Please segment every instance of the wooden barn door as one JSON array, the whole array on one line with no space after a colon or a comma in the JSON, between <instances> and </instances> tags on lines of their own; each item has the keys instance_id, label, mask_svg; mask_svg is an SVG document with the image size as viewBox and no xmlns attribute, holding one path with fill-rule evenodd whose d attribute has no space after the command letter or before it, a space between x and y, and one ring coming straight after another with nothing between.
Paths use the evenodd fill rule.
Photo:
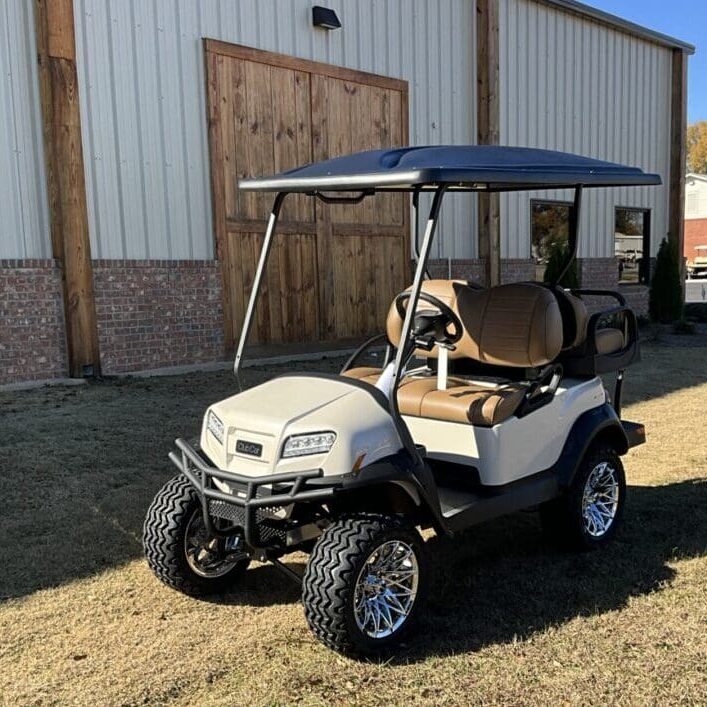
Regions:
<instances>
[{"instance_id":1,"label":"wooden barn door","mask_svg":"<svg viewBox=\"0 0 707 707\"><path fill-rule=\"evenodd\" d=\"M240 332L273 195L242 192L237 189L237 178L268 175L317 160L361 150L407 144L407 86L405 82L206 39L207 94L214 216L218 256L223 270L225 334L226 346L232 349ZM392 297L407 285L409 254L408 210L403 195L380 195L355 206L325 206L309 197L290 195L285 201L252 332L252 342L283 342L329 340L357 337L381 331Z\"/></svg>"}]
</instances>

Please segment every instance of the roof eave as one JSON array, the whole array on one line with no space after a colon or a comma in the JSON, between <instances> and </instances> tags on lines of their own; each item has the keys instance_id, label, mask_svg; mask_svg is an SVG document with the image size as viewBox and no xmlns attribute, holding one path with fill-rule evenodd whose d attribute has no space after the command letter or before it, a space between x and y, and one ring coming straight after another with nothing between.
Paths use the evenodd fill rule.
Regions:
<instances>
[{"instance_id":1,"label":"roof eave","mask_svg":"<svg viewBox=\"0 0 707 707\"><path fill-rule=\"evenodd\" d=\"M574 0L535 0L539 2L553 6L579 16L587 17L601 23L662 46L673 49L677 49L691 55L695 53L695 46L674 37L661 33L607 12Z\"/></svg>"}]
</instances>

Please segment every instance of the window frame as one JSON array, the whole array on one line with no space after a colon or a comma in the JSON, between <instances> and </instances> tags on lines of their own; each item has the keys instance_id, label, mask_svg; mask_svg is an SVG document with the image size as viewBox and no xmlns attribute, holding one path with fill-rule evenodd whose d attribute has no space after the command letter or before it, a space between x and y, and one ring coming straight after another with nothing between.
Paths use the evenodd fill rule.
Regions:
<instances>
[{"instance_id":1,"label":"window frame","mask_svg":"<svg viewBox=\"0 0 707 707\"><path fill-rule=\"evenodd\" d=\"M553 199L531 198L529 201L529 224L530 228L529 249L529 258L536 267L540 263L536 263L533 257L533 207L537 205L558 206L563 206L568 208L568 244L569 242L569 233L571 226L572 211L574 207L574 200L567 201L559 199Z\"/></svg>"}]
</instances>

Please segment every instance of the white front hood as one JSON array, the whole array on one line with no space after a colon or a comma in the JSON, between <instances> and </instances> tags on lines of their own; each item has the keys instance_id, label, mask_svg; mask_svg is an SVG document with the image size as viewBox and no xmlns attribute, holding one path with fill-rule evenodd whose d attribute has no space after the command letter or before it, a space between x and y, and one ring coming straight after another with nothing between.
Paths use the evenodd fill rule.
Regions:
<instances>
[{"instance_id":1,"label":"white front hood","mask_svg":"<svg viewBox=\"0 0 707 707\"><path fill-rule=\"evenodd\" d=\"M390 413L367 392L346 379L302 375L277 378L212 405L211 409L224 424L224 440L222 445L208 429L206 423L208 411L202 429L201 447L214 464L222 469L249 475L264 475L272 473L322 468L327 475L349 472L357 458L364 453L363 465L398 451L402 446ZM283 459L279 458L285 441L290 435L322 432L333 431L337 438L328 453ZM260 457L241 453L235 449L238 440L261 446Z\"/></svg>"}]
</instances>

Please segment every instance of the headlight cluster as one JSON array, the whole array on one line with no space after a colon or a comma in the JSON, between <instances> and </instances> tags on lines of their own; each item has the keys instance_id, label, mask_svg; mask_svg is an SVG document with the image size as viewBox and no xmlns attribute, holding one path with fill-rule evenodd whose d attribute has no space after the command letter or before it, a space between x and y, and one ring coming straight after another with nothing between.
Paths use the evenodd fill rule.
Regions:
<instances>
[{"instance_id":1,"label":"headlight cluster","mask_svg":"<svg viewBox=\"0 0 707 707\"><path fill-rule=\"evenodd\" d=\"M295 435L288 438L285 443L281 454L282 458L287 458L318 454L328 452L333 445L337 435L333 432L317 432L319 433Z\"/></svg>"},{"instance_id":2,"label":"headlight cluster","mask_svg":"<svg viewBox=\"0 0 707 707\"><path fill-rule=\"evenodd\" d=\"M213 411L208 411L207 424L208 430L212 433L219 443L223 444L224 438L224 424L216 415Z\"/></svg>"}]
</instances>

